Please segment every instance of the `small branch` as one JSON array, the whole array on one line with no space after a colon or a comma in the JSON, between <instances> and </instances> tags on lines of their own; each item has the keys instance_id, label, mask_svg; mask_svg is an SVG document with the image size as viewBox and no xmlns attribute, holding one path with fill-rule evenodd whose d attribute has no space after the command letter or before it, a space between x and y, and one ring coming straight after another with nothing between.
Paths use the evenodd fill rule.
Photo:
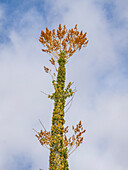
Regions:
<instances>
[{"instance_id":1,"label":"small branch","mask_svg":"<svg viewBox=\"0 0 128 170\"><path fill-rule=\"evenodd\" d=\"M56 53L58 52L51 52L54 57L58 60L60 58L58 54Z\"/></svg>"},{"instance_id":2,"label":"small branch","mask_svg":"<svg viewBox=\"0 0 128 170\"><path fill-rule=\"evenodd\" d=\"M74 96L75 95L73 95L69 102L64 106L67 107L69 103L73 100Z\"/></svg>"},{"instance_id":3,"label":"small branch","mask_svg":"<svg viewBox=\"0 0 128 170\"><path fill-rule=\"evenodd\" d=\"M40 125L41 124L44 129L45 130L46 130L44 126L40 120L39 118Z\"/></svg>"},{"instance_id":4,"label":"small branch","mask_svg":"<svg viewBox=\"0 0 128 170\"><path fill-rule=\"evenodd\" d=\"M70 148L69 147L68 154L70 152L76 143L76 137L73 144Z\"/></svg>"},{"instance_id":5,"label":"small branch","mask_svg":"<svg viewBox=\"0 0 128 170\"><path fill-rule=\"evenodd\" d=\"M51 70L48 72L52 78L53 81L54 79L52 73L51 75Z\"/></svg>"},{"instance_id":6,"label":"small branch","mask_svg":"<svg viewBox=\"0 0 128 170\"><path fill-rule=\"evenodd\" d=\"M50 95L42 91L39 91L42 93L48 96Z\"/></svg>"},{"instance_id":7,"label":"small branch","mask_svg":"<svg viewBox=\"0 0 128 170\"><path fill-rule=\"evenodd\" d=\"M76 150L78 146L72 151L72 152L67 155L69 156Z\"/></svg>"},{"instance_id":8,"label":"small branch","mask_svg":"<svg viewBox=\"0 0 128 170\"><path fill-rule=\"evenodd\" d=\"M49 150L51 149L45 144L45 147Z\"/></svg>"},{"instance_id":9,"label":"small branch","mask_svg":"<svg viewBox=\"0 0 128 170\"><path fill-rule=\"evenodd\" d=\"M65 113L68 112L68 111L71 107L72 103L72 101L69 107L65 112Z\"/></svg>"},{"instance_id":10,"label":"small branch","mask_svg":"<svg viewBox=\"0 0 128 170\"><path fill-rule=\"evenodd\" d=\"M58 72L56 65L54 65L56 72Z\"/></svg>"},{"instance_id":11,"label":"small branch","mask_svg":"<svg viewBox=\"0 0 128 170\"><path fill-rule=\"evenodd\" d=\"M71 103L69 107L65 112L66 113L70 108L72 104L74 96L76 91L75 91L73 96L71 100L65 105L67 106L71 101ZM75 89L76 89L76 88L75 87Z\"/></svg>"},{"instance_id":12,"label":"small branch","mask_svg":"<svg viewBox=\"0 0 128 170\"><path fill-rule=\"evenodd\" d=\"M34 129L33 129L38 135L40 133L38 132Z\"/></svg>"}]
</instances>

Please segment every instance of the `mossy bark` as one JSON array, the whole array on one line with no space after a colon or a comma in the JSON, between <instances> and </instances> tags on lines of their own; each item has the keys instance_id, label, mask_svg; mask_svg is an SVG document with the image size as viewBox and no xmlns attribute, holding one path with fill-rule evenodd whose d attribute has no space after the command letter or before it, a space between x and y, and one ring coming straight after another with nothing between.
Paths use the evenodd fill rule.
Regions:
<instances>
[{"instance_id":1,"label":"mossy bark","mask_svg":"<svg viewBox=\"0 0 128 170\"><path fill-rule=\"evenodd\" d=\"M51 133L50 151L49 162L49 170L69 170L68 166L67 155L67 150L64 146L63 142L64 124L65 123L64 116L64 110L66 97L65 96L65 89L64 91L65 85L65 78L66 70L65 66L66 62L66 57L64 52L62 52L60 53L60 57L58 60L59 67L58 70L57 81L53 80L53 84L55 91L50 98L54 99L54 107L52 120Z\"/></svg>"}]
</instances>

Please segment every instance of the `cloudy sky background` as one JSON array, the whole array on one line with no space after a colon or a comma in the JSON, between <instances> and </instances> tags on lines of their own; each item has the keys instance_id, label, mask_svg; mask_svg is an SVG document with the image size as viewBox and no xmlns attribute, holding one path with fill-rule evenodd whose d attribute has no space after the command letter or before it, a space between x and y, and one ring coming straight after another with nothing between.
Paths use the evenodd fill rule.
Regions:
<instances>
[{"instance_id":1,"label":"cloudy sky background","mask_svg":"<svg viewBox=\"0 0 128 170\"><path fill-rule=\"evenodd\" d=\"M50 56L41 52L42 46L38 40L41 30L47 27L50 29L57 28L60 23L63 25L66 24L67 28L74 27L77 23L79 30L87 31L87 36L89 40L88 47L83 49L72 56L67 65L67 76L66 84L70 81L74 81L74 86L77 90L72 106L66 114L66 125L74 125L81 120L87 131L84 135L84 142L69 158L70 170L123 170L128 169L128 114L128 35L128 0L110 0L28 0L30 1L22 0L0 0L0 139L0 170L35 170L41 168L48 169L48 161L49 151L43 148L35 137L32 128L39 130L42 128L37 119L40 119L46 128L50 130L53 106L53 102L40 92L40 90L50 94L54 91L51 82L51 77L44 72L43 66L52 67L49 62Z\"/></svg>"}]
</instances>

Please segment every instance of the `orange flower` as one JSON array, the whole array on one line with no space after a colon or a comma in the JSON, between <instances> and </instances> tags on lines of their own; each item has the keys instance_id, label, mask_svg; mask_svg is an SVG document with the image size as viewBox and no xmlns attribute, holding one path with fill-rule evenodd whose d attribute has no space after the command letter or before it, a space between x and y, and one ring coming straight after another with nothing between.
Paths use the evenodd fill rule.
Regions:
<instances>
[{"instance_id":1,"label":"orange flower","mask_svg":"<svg viewBox=\"0 0 128 170\"><path fill-rule=\"evenodd\" d=\"M46 34L42 29L41 34L41 38L40 36L39 40L45 48L42 49L43 52L52 53L55 58L59 59L58 57L61 50L65 51L66 55L66 60L71 56L73 55L76 50L81 50L82 47L86 47L88 41L86 37L87 33L85 31L84 35L82 30L80 33L77 29L77 23L74 28L74 29L72 28L68 30L67 31L65 24L62 29L62 27L60 23L56 32L54 28L51 32L46 26Z\"/></svg>"}]
</instances>

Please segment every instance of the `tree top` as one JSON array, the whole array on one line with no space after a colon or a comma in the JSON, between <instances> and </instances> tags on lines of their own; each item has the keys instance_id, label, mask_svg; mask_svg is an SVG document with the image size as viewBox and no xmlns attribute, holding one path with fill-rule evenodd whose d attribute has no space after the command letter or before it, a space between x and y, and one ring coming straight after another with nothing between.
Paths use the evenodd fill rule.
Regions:
<instances>
[{"instance_id":1,"label":"tree top","mask_svg":"<svg viewBox=\"0 0 128 170\"><path fill-rule=\"evenodd\" d=\"M87 35L87 32L83 33L83 31L80 31L80 33L77 29L77 23L74 28L69 29L68 30L64 24L63 28L60 23L56 32L54 28L51 32L46 26L46 31L45 33L42 29L41 34L39 40L42 44L45 47L41 50L44 52L50 53L58 60L60 56L58 55L62 52L61 51L65 52L66 58L67 61L69 57L70 58L78 49L80 51L82 47L86 47L86 46L88 42L86 35Z\"/></svg>"}]
</instances>

